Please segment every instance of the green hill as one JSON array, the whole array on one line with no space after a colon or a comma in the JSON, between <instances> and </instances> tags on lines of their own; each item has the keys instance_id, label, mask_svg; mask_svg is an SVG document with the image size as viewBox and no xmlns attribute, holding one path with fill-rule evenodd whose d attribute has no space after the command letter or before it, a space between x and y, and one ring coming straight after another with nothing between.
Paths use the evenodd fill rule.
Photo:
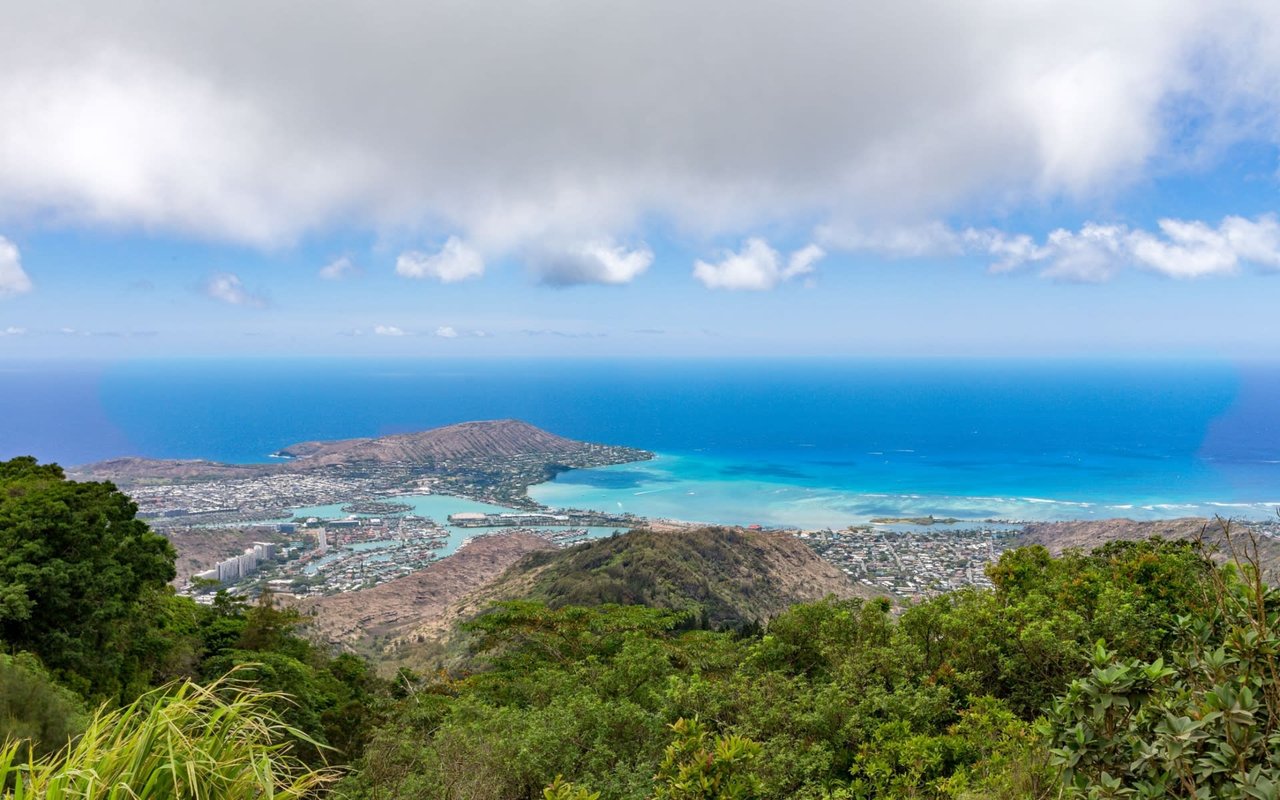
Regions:
<instances>
[{"instance_id":1,"label":"green hill","mask_svg":"<svg viewBox=\"0 0 1280 800\"><path fill-rule=\"evenodd\" d=\"M446 603L413 603L403 607L394 624L381 628L386 645L373 655L385 673L403 665L418 669L456 665L466 658L457 625L484 613L493 603L511 600L537 600L557 609L564 606L639 605L691 613L693 624L713 628L738 628L768 621L795 604L834 596L841 599L870 594L833 565L818 558L812 551L790 535L718 527L664 531L641 529L561 550L546 549L525 554L497 577ZM381 604L410 595L413 575L374 589L346 594L342 602L348 617L358 612L366 619L376 615ZM341 627L330 616L339 612L337 603L322 603L319 624L325 630ZM495 543L503 536L487 536L478 540L453 559Z\"/></svg>"},{"instance_id":2,"label":"green hill","mask_svg":"<svg viewBox=\"0 0 1280 800\"><path fill-rule=\"evenodd\" d=\"M495 588L501 593L546 601L548 606L622 604L695 612L714 628L766 621L798 602L814 601L830 595L844 598L865 594L842 571L816 557L810 549L788 534L775 534L728 528L704 528L677 532L660 532L643 529L566 550L531 553L511 568Z\"/></svg>"}]
</instances>

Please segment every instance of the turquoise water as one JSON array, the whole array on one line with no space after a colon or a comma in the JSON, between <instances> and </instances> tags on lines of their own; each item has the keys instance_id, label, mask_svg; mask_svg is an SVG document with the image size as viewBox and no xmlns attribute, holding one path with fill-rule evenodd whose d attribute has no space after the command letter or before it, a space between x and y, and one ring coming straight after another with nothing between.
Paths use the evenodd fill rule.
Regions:
<instances>
[{"instance_id":1,"label":"turquoise water","mask_svg":"<svg viewBox=\"0 0 1280 800\"><path fill-rule=\"evenodd\" d=\"M441 558L456 551L467 539L499 532L498 528L465 528L448 525L447 521L450 514L470 512L491 513L511 512L515 509L444 495L406 495L387 498L391 502L401 503L412 506L412 511L403 512L430 518L442 526L449 536L435 552ZM340 519L352 516L341 510L345 503L298 508L293 511L293 516L326 519ZM394 546L399 543L392 541L357 542L348 549L371 550ZM580 528L586 531L588 538L599 538L611 535L617 529L602 527ZM563 527L545 526L548 531L564 530ZM356 515L361 516L384 516L380 515Z\"/></svg>"},{"instance_id":2,"label":"turquoise water","mask_svg":"<svg viewBox=\"0 0 1280 800\"><path fill-rule=\"evenodd\" d=\"M550 507L585 507L655 517L720 524L838 528L880 517L953 517L966 520L1039 520L1128 518L1139 519L1220 515L1238 518L1271 518L1280 504L1280 491L1274 492L1275 501L1241 503L1207 499L1176 502L1152 490L1107 494L1077 488L1077 497L1091 498L932 494L865 491L839 484L841 480L857 481L851 476L780 475L773 478L735 476L734 463L713 458L661 455L652 462L565 473L552 482L533 487L529 495Z\"/></svg>"},{"instance_id":3,"label":"turquoise water","mask_svg":"<svg viewBox=\"0 0 1280 800\"><path fill-rule=\"evenodd\" d=\"M567 437L646 448L662 454L656 462L568 473L532 492L543 503L706 521L814 526L847 524L875 516L941 516L1019 518L1163 517L1214 512L1253 517L1268 516L1280 501L1280 365L1273 363L1147 361L777 360L488 361L311 359L144 361L96 364L8 363L0 371L0 458L23 453L71 464L128 454L256 462L297 441L390 434L474 419L520 418Z\"/></svg>"}]
</instances>

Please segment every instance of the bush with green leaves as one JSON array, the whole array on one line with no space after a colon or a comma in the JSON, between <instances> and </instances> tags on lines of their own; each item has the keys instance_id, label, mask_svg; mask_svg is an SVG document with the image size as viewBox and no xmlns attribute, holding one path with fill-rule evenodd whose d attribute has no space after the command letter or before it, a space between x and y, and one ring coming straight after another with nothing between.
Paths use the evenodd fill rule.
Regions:
<instances>
[{"instance_id":1,"label":"bush with green leaves","mask_svg":"<svg viewBox=\"0 0 1280 800\"><path fill-rule=\"evenodd\" d=\"M654 800L748 800L760 796L761 786L753 768L761 756L761 745L740 735L729 734L714 737L699 720L681 718L670 726L676 738L666 750L655 777Z\"/></svg>"},{"instance_id":2,"label":"bush with green leaves","mask_svg":"<svg viewBox=\"0 0 1280 800\"><path fill-rule=\"evenodd\" d=\"M0 742L24 742L37 756L60 750L83 729L87 717L81 699L55 681L31 653L20 653L14 656L0 655Z\"/></svg>"},{"instance_id":3,"label":"bush with green leaves","mask_svg":"<svg viewBox=\"0 0 1280 800\"><path fill-rule=\"evenodd\" d=\"M1177 627L1177 642L1166 659L1147 661L1121 658L1099 642L1088 675L1073 682L1049 713L1047 729L1053 737L1053 761L1062 768L1071 796L1082 798L1208 798L1272 800L1280 796L1280 593L1262 581L1257 563L1246 556L1216 572L1214 609L1209 615L1180 617Z\"/></svg>"}]
</instances>

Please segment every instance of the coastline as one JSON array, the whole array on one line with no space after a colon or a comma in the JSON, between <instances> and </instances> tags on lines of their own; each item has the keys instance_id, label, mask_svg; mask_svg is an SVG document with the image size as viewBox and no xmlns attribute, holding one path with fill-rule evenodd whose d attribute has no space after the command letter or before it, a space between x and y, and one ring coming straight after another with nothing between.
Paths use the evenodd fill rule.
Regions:
<instances>
[{"instance_id":1,"label":"coastline","mask_svg":"<svg viewBox=\"0 0 1280 800\"><path fill-rule=\"evenodd\" d=\"M990 521L1019 522L1097 521L1118 518L1152 521L1192 517L1223 517L1255 522L1275 520L1280 502L1165 496L1128 497L1118 496L1071 498L1054 497L1052 492L963 495L857 489L824 485L822 480L805 481L805 474L797 469L789 474L774 464L773 475L746 474L737 459L659 452L648 461L565 472L548 481L529 486L528 497L542 508L583 508L627 512L650 519L698 519L710 524L788 528L807 530L836 529L872 523L876 519L954 518L960 526Z\"/></svg>"}]
</instances>

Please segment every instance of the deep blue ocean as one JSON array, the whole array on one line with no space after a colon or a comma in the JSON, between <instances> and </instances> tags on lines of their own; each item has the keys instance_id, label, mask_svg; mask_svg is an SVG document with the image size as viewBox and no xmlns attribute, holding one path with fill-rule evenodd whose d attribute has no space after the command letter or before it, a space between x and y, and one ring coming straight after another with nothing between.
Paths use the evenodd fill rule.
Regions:
<instances>
[{"instance_id":1,"label":"deep blue ocean","mask_svg":"<svg viewBox=\"0 0 1280 800\"><path fill-rule=\"evenodd\" d=\"M948 515L969 518L1164 517L1201 512L1262 518L1280 504L1280 363L1069 361L791 360L207 360L102 362L0 362L0 457L27 454L69 465L123 455L266 462L271 452L296 441L390 434L475 419L520 418L564 436L652 449L660 458L644 464L568 473L534 490L534 497L553 505L589 506L712 522L841 525L880 515Z\"/></svg>"}]
</instances>

